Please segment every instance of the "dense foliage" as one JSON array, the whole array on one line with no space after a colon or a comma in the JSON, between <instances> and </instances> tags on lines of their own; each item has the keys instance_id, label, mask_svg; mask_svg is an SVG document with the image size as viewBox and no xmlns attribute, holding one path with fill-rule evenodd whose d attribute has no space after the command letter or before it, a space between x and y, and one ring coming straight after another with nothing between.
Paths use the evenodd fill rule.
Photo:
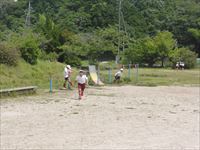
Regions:
<instances>
[{"instance_id":1,"label":"dense foliage","mask_svg":"<svg viewBox=\"0 0 200 150\"><path fill-rule=\"evenodd\" d=\"M185 68L191 68L195 66L196 62L196 54L188 49L186 48L176 48L175 50L171 51L169 55L169 59L171 60L173 68L174 66L175 68L176 63L180 61L185 62L186 65Z\"/></svg>"},{"instance_id":2,"label":"dense foliage","mask_svg":"<svg viewBox=\"0 0 200 150\"><path fill-rule=\"evenodd\" d=\"M19 58L19 54L17 49L13 47L8 45L5 43L0 43L0 64L5 64L9 65L14 66L16 65Z\"/></svg>"},{"instance_id":3,"label":"dense foliage","mask_svg":"<svg viewBox=\"0 0 200 150\"><path fill-rule=\"evenodd\" d=\"M81 60L89 60L90 63L95 63L99 61L110 60L114 60L118 52L118 44L121 44L120 49L121 56L124 63L138 63L145 64L152 66L156 63L160 63L161 66L165 66L165 62L169 61L173 64L176 59L170 55L173 51L178 49L179 53L187 53L188 58L192 54L194 60L196 56L195 51L200 56L200 0L123 0L121 9L123 18L121 22L125 28L126 32L118 32L118 6L119 0L97 0L95 1L89 0L31 0L31 26L25 27L25 21L28 4L28 0L19 0L15 2L12 0L0 0L0 40L9 43L16 43L16 48L20 50L22 58L32 64L37 63L37 58L53 61L57 60L61 62L69 63L76 66L81 64ZM181 54L182 60L185 60L186 55ZM189 64L190 62L186 61L189 67L194 66ZM124 41L118 41L121 37Z\"/></svg>"}]
</instances>

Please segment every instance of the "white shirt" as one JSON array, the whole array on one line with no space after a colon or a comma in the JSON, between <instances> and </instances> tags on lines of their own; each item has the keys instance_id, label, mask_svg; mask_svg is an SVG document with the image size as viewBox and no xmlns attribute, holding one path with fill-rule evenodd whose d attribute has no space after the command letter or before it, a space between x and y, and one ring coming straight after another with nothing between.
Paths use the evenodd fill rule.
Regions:
<instances>
[{"instance_id":1,"label":"white shirt","mask_svg":"<svg viewBox=\"0 0 200 150\"><path fill-rule=\"evenodd\" d=\"M68 78L69 77L69 73L67 68L65 66L64 71L64 78Z\"/></svg>"},{"instance_id":2,"label":"white shirt","mask_svg":"<svg viewBox=\"0 0 200 150\"><path fill-rule=\"evenodd\" d=\"M87 76L86 75L82 75L82 78L79 74L76 78L77 82L81 84L83 84L87 83Z\"/></svg>"},{"instance_id":3,"label":"white shirt","mask_svg":"<svg viewBox=\"0 0 200 150\"><path fill-rule=\"evenodd\" d=\"M182 62L181 61L180 66L184 67L184 63Z\"/></svg>"},{"instance_id":4,"label":"white shirt","mask_svg":"<svg viewBox=\"0 0 200 150\"><path fill-rule=\"evenodd\" d=\"M119 71L114 75L117 76L121 77L122 73L123 72Z\"/></svg>"},{"instance_id":5,"label":"white shirt","mask_svg":"<svg viewBox=\"0 0 200 150\"><path fill-rule=\"evenodd\" d=\"M88 80L88 77L86 75L82 75L85 76L86 80Z\"/></svg>"}]
</instances>

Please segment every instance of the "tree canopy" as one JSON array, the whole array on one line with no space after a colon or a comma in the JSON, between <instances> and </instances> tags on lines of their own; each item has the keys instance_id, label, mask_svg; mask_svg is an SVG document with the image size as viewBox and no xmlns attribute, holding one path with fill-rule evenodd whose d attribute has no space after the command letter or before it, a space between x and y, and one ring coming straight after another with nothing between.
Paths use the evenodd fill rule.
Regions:
<instances>
[{"instance_id":1,"label":"tree canopy","mask_svg":"<svg viewBox=\"0 0 200 150\"><path fill-rule=\"evenodd\" d=\"M68 61L65 55L73 56L79 63L81 59L96 60L114 59L114 57L117 53L118 37L123 37L126 41L124 45L126 50L124 53L125 59L144 63L148 61L151 65L157 61L161 61L163 66L164 61L168 58L170 50L181 47L186 47L200 56L200 0L123 0L121 9L123 17L122 21L126 29L127 34L123 33L118 33L118 8L119 0L65 0L30 0L31 6L31 16L30 14L31 25L28 30L32 32L31 35L38 34L42 40L40 42L33 40L29 40L35 43L30 45L37 51L33 54L35 55L44 53L49 54L59 60L67 63ZM23 32L26 32L25 21L29 0L19 0L15 2L12 0L0 0L0 41L9 41L11 36L18 36L19 40L19 35L24 36ZM131 59L129 54L135 55ZM18 47L22 53L25 51ZM26 42L25 37L20 37ZM35 37L29 35L29 37Z\"/></svg>"}]
</instances>

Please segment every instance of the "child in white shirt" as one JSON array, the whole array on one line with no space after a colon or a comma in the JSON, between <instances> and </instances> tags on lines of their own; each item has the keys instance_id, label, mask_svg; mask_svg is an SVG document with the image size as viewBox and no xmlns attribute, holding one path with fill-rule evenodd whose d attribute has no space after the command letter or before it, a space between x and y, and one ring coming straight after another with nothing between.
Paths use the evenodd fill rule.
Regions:
<instances>
[{"instance_id":1,"label":"child in white shirt","mask_svg":"<svg viewBox=\"0 0 200 150\"><path fill-rule=\"evenodd\" d=\"M84 71L82 69L81 71L80 69L79 74L76 78L76 80L78 83L78 87L79 99L81 100L82 97L85 89L85 87L87 83L88 78L86 77L88 76L84 75Z\"/></svg>"},{"instance_id":2,"label":"child in white shirt","mask_svg":"<svg viewBox=\"0 0 200 150\"><path fill-rule=\"evenodd\" d=\"M68 65L64 68L64 81L65 79L63 86L65 88L66 88L66 84L67 82L72 86L73 86L70 78L72 71L71 67L72 66ZM70 87L69 86L69 88L70 88Z\"/></svg>"},{"instance_id":3,"label":"child in white shirt","mask_svg":"<svg viewBox=\"0 0 200 150\"><path fill-rule=\"evenodd\" d=\"M115 78L114 82L119 81L121 77L123 72L123 68L122 68L115 74Z\"/></svg>"}]
</instances>

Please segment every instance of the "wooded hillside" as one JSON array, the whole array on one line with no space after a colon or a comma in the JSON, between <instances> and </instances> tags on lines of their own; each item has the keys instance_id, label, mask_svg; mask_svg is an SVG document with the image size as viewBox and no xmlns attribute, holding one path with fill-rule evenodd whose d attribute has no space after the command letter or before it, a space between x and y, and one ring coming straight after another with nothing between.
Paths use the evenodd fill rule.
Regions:
<instances>
[{"instance_id":1,"label":"wooded hillside","mask_svg":"<svg viewBox=\"0 0 200 150\"><path fill-rule=\"evenodd\" d=\"M147 64L151 66L156 63L173 66L178 61L190 62L185 65L189 68L194 66L197 52L200 57L200 0L122 0L119 14L119 0L41 0L30 0L31 8L30 15L27 19L29 0L19 0L15 3L14 0L0 0L0 37L1 63L16 64L8 61L14 57L21 57L31 64L37 63L37 59L44 59L54 61L65 62L75 66L80 65L83 60L89 60L90 63L106 60L115 60L115 57L118 53L118 45L120 51L121 63L136 63ZM13 55L12 51L18 50L19 55ZM121 24L119 33L119 21Z\"/></svg>"}]
</instances>

